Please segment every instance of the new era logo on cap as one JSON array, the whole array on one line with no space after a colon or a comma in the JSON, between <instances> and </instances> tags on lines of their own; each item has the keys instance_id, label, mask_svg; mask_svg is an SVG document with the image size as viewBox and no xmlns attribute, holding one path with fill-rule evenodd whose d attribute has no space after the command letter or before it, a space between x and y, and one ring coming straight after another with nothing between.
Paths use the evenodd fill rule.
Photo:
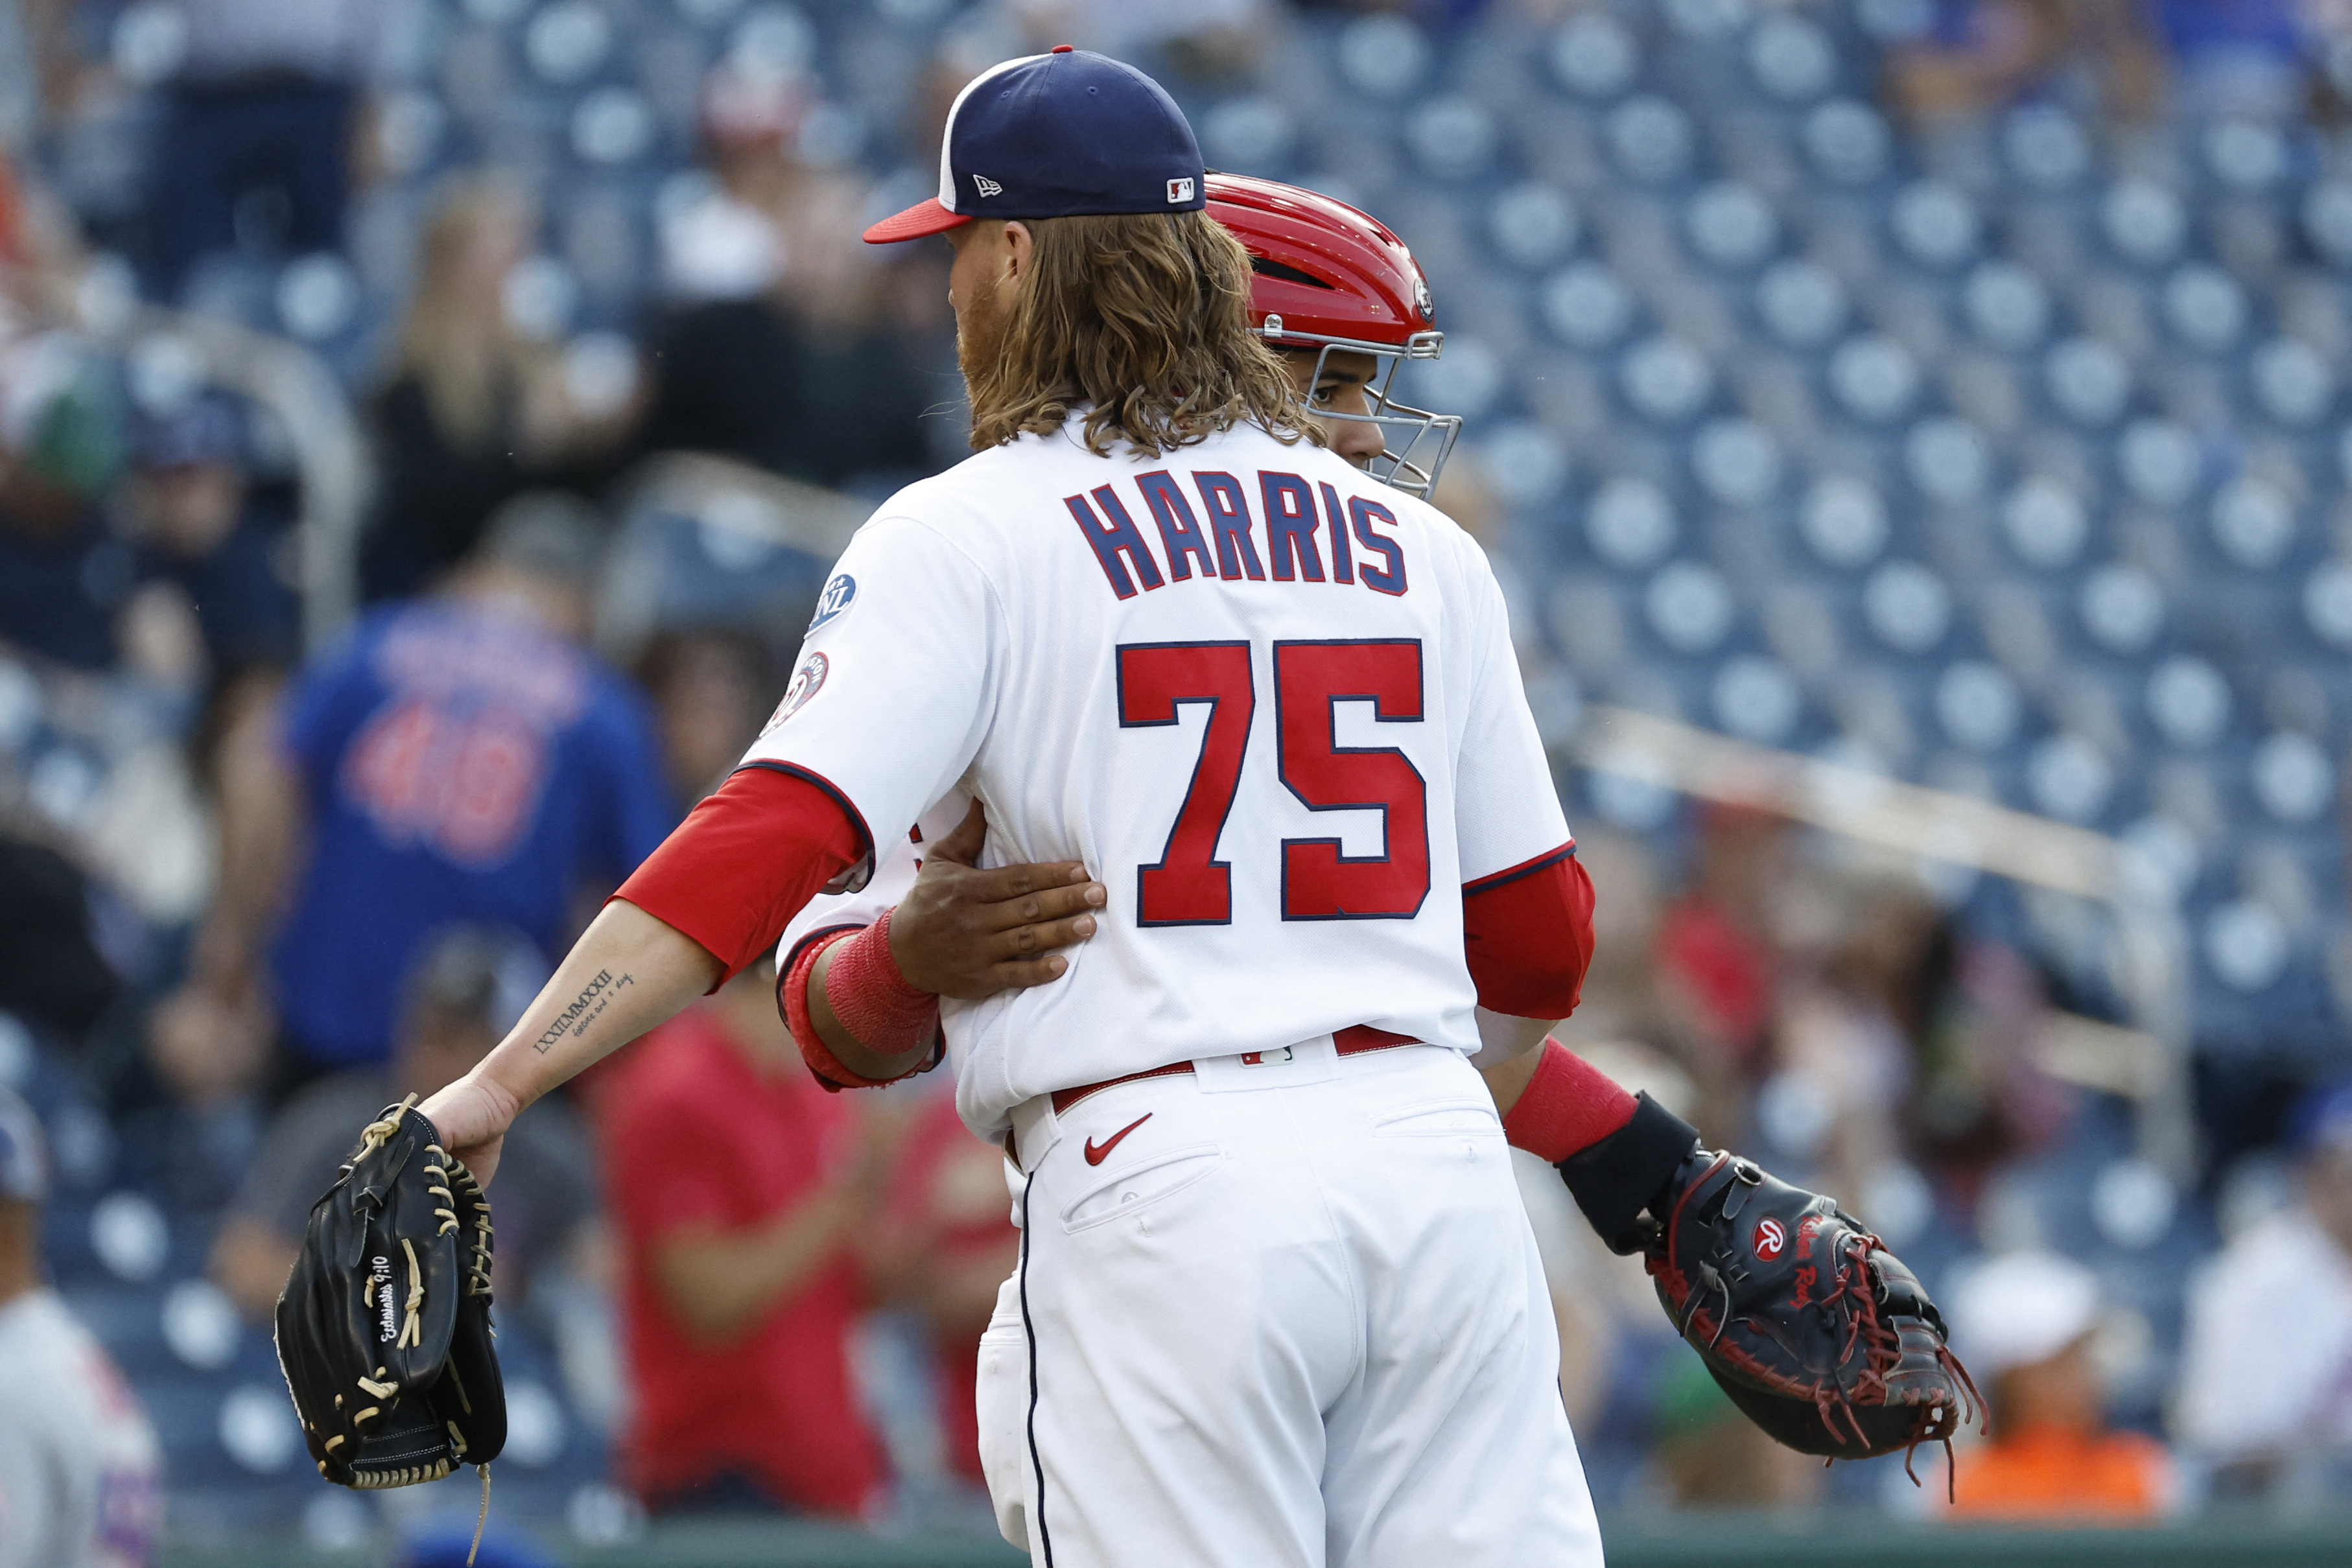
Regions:
<instances>
[{"instance_id":1,"label":"new era logo on cap","mask_svg":"<svg viewBox=\"0 0 2352 1568\"><path fill-rule=\"evenodd\" d=\"M1038 219L1059 216L1200 210L1204 206L1205 169L1192 131L1173 100L1142 71L1100 55L1063 46L1047 54L1006 61L967 83L951 106L943 139L939 195L867 228L867 243L887 243L945 232L979 215L982 202L990 219Z\"/></svg>"}]
</instances>

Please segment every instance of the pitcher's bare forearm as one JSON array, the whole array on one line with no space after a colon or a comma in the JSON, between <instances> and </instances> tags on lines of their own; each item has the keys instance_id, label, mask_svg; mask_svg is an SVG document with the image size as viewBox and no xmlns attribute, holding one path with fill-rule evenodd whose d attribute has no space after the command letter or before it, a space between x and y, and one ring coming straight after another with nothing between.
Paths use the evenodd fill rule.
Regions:
<instances>
[{"instance_id":1,"label":"pitcher's bare forearm","mask_svg":"<svg viewBox=\"0 0 2352 1568\"><path fill-rule=\"evenodd\" d=\"M484 1080L512 1097L519 1110L605 1056L674 1016L707 991L720 975L721 963L690 937L625 901L614 900L602 910L509 1034L467 1075Z\"/></svg>"}]
</instances>

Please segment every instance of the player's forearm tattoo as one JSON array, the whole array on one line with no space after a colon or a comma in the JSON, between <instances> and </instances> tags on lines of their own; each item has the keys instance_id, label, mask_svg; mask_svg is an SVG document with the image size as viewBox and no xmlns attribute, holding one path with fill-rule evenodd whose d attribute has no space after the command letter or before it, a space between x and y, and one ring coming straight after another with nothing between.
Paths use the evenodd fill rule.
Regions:
<instances>
[{"instance_id":1,"label":"player's forearm tattoo","mask_svg":"<svg viewBox=\"0 0 2352 1568\"><path fill-rule=\"evenodd\" d=\"M616 977L608 970L602 970L581 991L534 1043L534 1049L543 1054L564 1037L578 1039L592 1021L604 1011L618 990L634 983L634 975L625 973Z\"/></svg>"}]
</instances>

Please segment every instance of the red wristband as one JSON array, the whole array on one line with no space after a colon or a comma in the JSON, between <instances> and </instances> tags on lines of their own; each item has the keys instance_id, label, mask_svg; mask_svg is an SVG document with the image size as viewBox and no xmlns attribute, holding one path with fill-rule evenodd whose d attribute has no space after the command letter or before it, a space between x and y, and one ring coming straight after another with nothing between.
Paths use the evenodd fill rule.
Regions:
<instances>
[{"instance_id":1,"label":"red wristband","mask_svg":"<svg viewBox=\"0 0 2352 1568\"><path fill-rule=\"evenodd\" d=\"M1503 1123L1508 1143L1557 1165L1627 1124L1637 1108L1635 1097L1558 1041L1547 1036L1538 1069Z\"/></svg>"},{"instance_id":2,"label":"red wristband","mask_svg":"<svg viewBox=\"0 0 2352 1568\"><path fill-rule=\"evenodd\" d=\"M898 1055L930 1042L933 1052L903 1077L935 1067L943 1055L938 997L910 985L899 970L888 945L889 911L866 929L826 933L805 943L779 983L779 997L786 1022L811 1071L829 1089L879 1086L897 1080L866 1078L842 1064L824 1041L810 1015L806 992L818 956L838 946L826 975L825 998L840 1023L860 1044L881 1055Z\"/></svg>"},{"instance_id":3,"label":"red wristband","mask_svg":"<svg viewBox=\"0 0 2352 1568\"><path fill-rule=\"evenodd\" d=\"M835 1061L815 1028L808 1008L807 990L814 965L821 953L857 934L856 928L845 928L804 939L776 982L779 1010L811 1073L830 1092L855 1085L841 1081L856 1077Z\"/></svg>"},{"instance_id":4,"label":"red wristband","mask_svg":"<svg viewBox=\"0 0 2352 1568\"><path fill-rule=\"evenodd\" d=\"M825 984L825 996L844 1027L862 1044L880 1055L898 1055L934 1040L940 1027L940 997L910 985L898 966L889 943L889 927L896 910L888 910L869 927L851 937L832 960Z\"/></svg>"}]
</instances>

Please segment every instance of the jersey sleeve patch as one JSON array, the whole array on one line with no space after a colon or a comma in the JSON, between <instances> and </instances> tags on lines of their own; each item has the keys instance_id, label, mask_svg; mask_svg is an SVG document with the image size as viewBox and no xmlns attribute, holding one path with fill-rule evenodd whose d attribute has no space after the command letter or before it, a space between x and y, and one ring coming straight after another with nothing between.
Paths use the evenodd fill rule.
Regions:
<instances>
[{"instance_id":1,"label":"jersey sleeve patch","mask_svg":"<svg viewBox=\"0 0 2352 1568\"><path fill-rule=\"evenodd\" d=\"M782 699L761 732L763 737L806 705L824 685L831 669L831 662L824 652L811 652L795 672Z\"/></svg>"},{"instance_id":2,"label":"jersey sleeve patch","mask_svg":"<svg viewBox=\"0 0 2352 1568\"><path fill-rule=\"evenodd\" d=\"M835 572L827 582L819 599L807 632L812 633L845 613L855 603L857 591L856 579L849 572Z\"/></svg>"}]
</instances>

